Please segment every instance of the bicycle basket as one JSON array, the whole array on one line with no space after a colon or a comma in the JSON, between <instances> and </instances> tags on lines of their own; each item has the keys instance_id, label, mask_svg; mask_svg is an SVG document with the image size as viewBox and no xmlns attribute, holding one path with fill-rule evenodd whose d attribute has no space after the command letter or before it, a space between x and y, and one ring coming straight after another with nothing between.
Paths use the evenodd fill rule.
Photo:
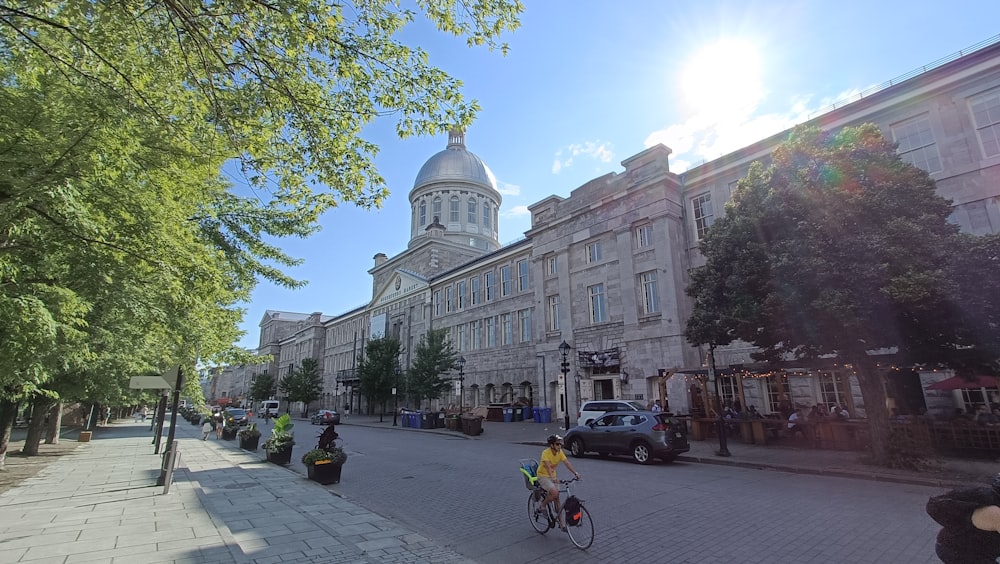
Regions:
<instances>
[{"instance_id":1,"label":"bicycle basket","mask_svg":"<svg viewBox=\"0 0 1000 564\"><path fill-rule=\"evenodd\" d=\"M530 490L534 488L537 482L537 476L538 462L533 459L520 459L520 472L522 473L525 483L525 487Z\"/></svg>"}]
</instances>

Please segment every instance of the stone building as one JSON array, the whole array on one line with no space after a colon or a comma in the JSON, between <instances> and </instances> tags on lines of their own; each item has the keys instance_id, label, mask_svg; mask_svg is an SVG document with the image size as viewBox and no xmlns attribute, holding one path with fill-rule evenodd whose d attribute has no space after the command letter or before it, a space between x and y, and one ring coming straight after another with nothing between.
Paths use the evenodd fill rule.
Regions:
<instances>
[{"instance_id":1,"label":"stone building","mask_svg":"<svg viewBox=\"0 0 1000 564\"><path fill-rule=\"evenodd\" d=\"M523 240L502 247L497 240L500 197L491 169L466 147L463 132L451 132L446 149L431 157L418 173L409 197L412 212L408 249L393 257L374 255L372 301L340 316L268 312L261 322L259 352L277 359L264 369L275 374L308 356L321 360L327 384L320 407L366 408L356 393L355 366L367 339L388 333L403 343L402 375L421 336L430 328L446 327L464 360L464 378L439 405L454 404L461 389L465 406L524 399L553 408L558 418L568 409L574 419L581 400L611 398L667 401L673 411L683 413L700 409L706 400L703 367L707 351L690 346L682 335L691 304L684 293L690 269L704 263L696 246L753 161L764 161L789 132L783 132L677 175L670 171L668 147L656 145L622 161L623 171L600 176L572 191L568 197L551 196L531 205L532 223ZM809 121L826 130L872 122L898 144L901 158L931 173L941 195L954 201L953 221L970 234L1000 233L1000 36L864 92ZM800 405L842 403L863 415L860 392L850 372L836 366L790 368L772 373L746 372L750 350L733 347L717 351L722 397L772 413L784 398ZM987 402L987 390L960 390L949 396L920 394L924 386L949 374L907 374L919 402L932 411ZM570 346L565 384L562 380L562 342Z\"/></svg>"}]
</instances>

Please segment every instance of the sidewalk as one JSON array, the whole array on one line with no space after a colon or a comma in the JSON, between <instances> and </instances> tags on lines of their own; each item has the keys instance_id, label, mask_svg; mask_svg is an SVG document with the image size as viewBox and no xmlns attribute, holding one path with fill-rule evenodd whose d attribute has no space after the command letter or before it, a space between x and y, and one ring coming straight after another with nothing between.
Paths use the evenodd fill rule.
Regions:
<instances>
[{"instance_id":1,"label":"sidewalk","mask_svg":"<svg viewBox=\"0 0 1000 564\"><path fill-rule=\"evenodd\" d=\"M168 496L157 485L160 457L154 454L148 424L120 420L109 426L95 429L92 442L83 443L0 497L0 563L26 562L49 563L105 562L180 563L376 563L417 562L464 563L469 560L336 495L332 491L287 469L261 461L259 454L242 451L231 441L201 441L199 429L179 419L176 433L182 459Z\"/></svg>"},{"instance_id":2,"label":"sidewalk","mask_svg":"<svg viewBox=\"0 0 1000 564\"><path fill-rule=\"evenodd\" d=\"M148 424L121 420L108 427L96 428L91 443L84 443L0 496L0 564L17 562L60 563L94 562L193 563L382 563L411 562L466 563L468 559L336 495L334 490L309 481L288 469L261 461L260 454L238 450L234 441L200 440L200 428L178 420L177 433L182 459L168 496L157 485L160 457L154 454ZM948 487L985 484L1000 468L993 462L946 459L936 471L920 473L879 469L860 463L858 453L746 445L732 440L729 445L730 457L716 456L717 442L693 441L691 451L678 459L678 463L725 464L749 468ZM397 428L398 432L440 433L472 440L501 441L543 446L548 434L564 432L557 423L539 424L529 421L508 423L483 422L484 433L474 438L444 429ZM392 419L353 415L341 424L392 428Z\"/></svg>"}]
</instances>

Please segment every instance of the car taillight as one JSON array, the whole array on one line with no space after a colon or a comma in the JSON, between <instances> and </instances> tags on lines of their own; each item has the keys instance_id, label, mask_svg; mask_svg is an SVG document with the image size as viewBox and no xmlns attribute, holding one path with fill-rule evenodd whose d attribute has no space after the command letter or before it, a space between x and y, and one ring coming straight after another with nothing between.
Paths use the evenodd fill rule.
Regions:
<instances>
[{"instance_id":1,"label":"car taillight","mask_svg":"<svg viewBox=\"0 0 1000 564\"><path fill-rule=\"evenodd\" d=\"M671 427L672 426L668 423L658 423L651 429L654 431L669 431Z\"/></svg>"}]
</instances>

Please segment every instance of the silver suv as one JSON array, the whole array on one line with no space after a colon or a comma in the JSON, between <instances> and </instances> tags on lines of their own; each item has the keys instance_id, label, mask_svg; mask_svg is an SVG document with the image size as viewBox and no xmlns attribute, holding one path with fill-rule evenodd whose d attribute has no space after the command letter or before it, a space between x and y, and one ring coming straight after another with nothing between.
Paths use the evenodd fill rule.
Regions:
<instances>
[{"instance_id":1,"label":"silver suv","mask_svg":"<svg viewBox=\"0 0 1000 564\"><path fill-rule=\"evenodd\" d=\"M634 401L622 400L594 400L585 402L578 413L577 425L588 425L605 413L619 411L642 411L646 409L646 406Z\"/></svg>"}]
</instances>

